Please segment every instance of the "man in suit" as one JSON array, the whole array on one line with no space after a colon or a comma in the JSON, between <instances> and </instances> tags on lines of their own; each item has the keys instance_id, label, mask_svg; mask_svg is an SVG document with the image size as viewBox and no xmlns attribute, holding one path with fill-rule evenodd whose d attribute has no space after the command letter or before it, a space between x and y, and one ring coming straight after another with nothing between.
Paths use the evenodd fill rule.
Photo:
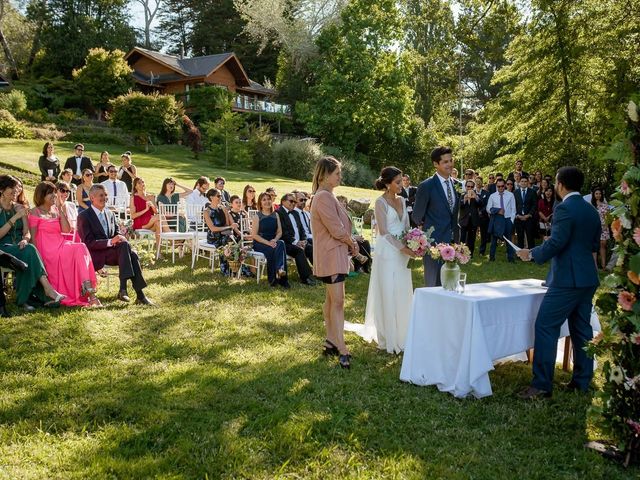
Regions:
<instances>
[{"instance_id":1,"label":"man in suit","mask_svg":"<svg viewBox=\"0 0 640 480\"><path fill-rule=\"evenodd\" d=\"M516 160L515 165L515 170L509 173L507 179L515 182L516 178L516 173L520 173L520 178L525 177L529 177L529 174L523 170L523 164L522 160Z\"/></svg>"},{"instance_id":2,"label":"man in suit","mask_svg":"<svg viewBox=\"0 0 640 480\"><path fill-rule=\"evenodd\" d=\"M225 189L226 180L222 177L217 177L214 182L215 186L215 188L219 190L221 194L221 200L224 205L228 205L230 202L230 193L227 191Z\"/></svg>"},{"instance_id":3,"label":"man in suit","mask_svg":"<svg viewBox=\"0 0 640 480\"><path fill-rule=\"evenodd\" d=\"M117 265L119 269L120 287L117 299L126 302L130 301L127 291L127 280L130 279L137 296L136 304L153 305L153 302L146 297L143 290L147 285L143 277L139 259L124 236L120 235L115 215L106 206L108 194L105 187L101 184L96 184L91 187L89 194L92 206L79 214L77 221L78 232L83 243L85 243L91 255L94 266L98 271L105 265Z\"/></svg>"},{"instance_id":4,"label":"man in suit","mask_svg":"<svg viewBox=\"0 0 640 480\"><path fill-rule=\"evenodd\" d=\"M512 193L506 190L506 182L501 178L495 182L497 191L489 196L486 208L486 212L490 215L488 230L488 234L492 235L489 259L491 261L495 261L497 242L504 237L510 239L513 231L513 223L516 213L516 208L515 199ZM507 244L507 258L509 262L515 262L513 248Z\"/></svg>"},{"instance_id":5,"label":"man in suit","mask_svg":"<svg viewBox=\"0 0 640 480\"><path fill-rule=\"evenodd\" d=\"M501 173L496 173L493 180L491 179L492 175L489 176L490 180L487 189L490 195L496 192L497 190L496 186L497 182L499 179L503 179L503 174Z\"/></svg>"},{"instance_id":6,"label":"man in suit","mask_svg":"<svg viewBox=\"0 0 640 480\"><path fill-rule=\"evenodd\" d=\"M489 238L488 235L489 215L486 210L486 208L490 195L489 191L483 188L483 178L480 176L476 176L476 191L479 201L479 218L480 244L479 251L480 255L485 255L487 242Z\"/></svg>"},{"instance_id":7,"label":"man in suit","mask_svg":"<svg viewBox=\"0 0 640 480\"><path fill-rule=\"evenodd\" d=\"M287 255L293 257L302 283L309 285L315 285L315 280L312 274L312 270L309 263L313 258L313 248L311 244L306 241L306 237L300 216L295 210L296 200L294 195L289 193L284 195L281 199L281 203L280 208L276 211L280 219L282 234L281 238L284 242Z\"/></svg>"},{"instance_id":8,"label":"man in suit","mask_svg":"<svg viewBox=\"0 0 640 480\"><path fill-rule=\"evenodd\" d=\"M534 190L529 187L529 178L523 176L520 180L519 187L514 194L516 202L516 210L515 229L517 237L517 241L518 247L523 248L525 245L525 235L527 242L527 248L532 249L535 245L535 216L537 208L537 196Z\"/></svg>"},{"instance_id":9,"label":"man in suit","mask_svg":"<svg viewBox=\"0 0 640 480\"><path fill-rule=\"evenodd\" d=\"M311 221L309 212L304 210L307 201L307 197L305 193L300 191L294 192L296 200L296 205L295 210L298 214L300 218L307 243L311 245L313 244L313 236L311 230ZM310 260L312 263L312 258Z\"/></svg>"},{"instance_id":10,"label":"man in suit","mask_svg":"<svg viewBox=\"0 0 640 480\"><path fill-rule=\"evenodd\" d=\"M70 169L73 173L72 182L75 186L82 184L82 171L86 169L94 170L93 165L90 158L83 155L84 151L84 144L76 144L74 148L75 154L67 159L64 166L64 169Z\"/></svg>"},{"instance_id":11,"label":"man in suit","mask_svg":"<svg viewBox=\"0 0 640 480\"><path fill-rule=\"evenodd\" d=\"M523 400L551 396L556 358L556 350L561 326L567 319L573 346L574 367L572 379L566 387L571 390L587 391L593 376L593 361L582 348L593 336L590 320L593 296L599 284L595 255L599 248L601 225L597 211L580 197L579 192L584 182L584 174L576 167L563 167L558 170L556 178L556 192L563 200L555 208L551 236L541 245L532 249L521 249L517 255L524 261L534 260L539 265L551 259L551 266L546 282L548 288L536 317L533 368L533 378L530 386L518 394Z\"/></svg>"},{"instance_id":12,"label":"man in suit","mask_svg":"<svg viewBox=\"0 0 640 480\"><path fill-rule=\"evenodd\" d=\"M415 202L415 196L417 191L417 187L411 185L411 180L408 174L402 174L402 184L403 186L400 192L400 196L404 198L407 209L410 219L411 226L414 227L416 226L411 216Z\"/></svg>"},{"instance_id":13,"label":"man in suit","mask_svg":"<svg viewBox=\"0 0 640 480\"><path fill-rule=\"evenodd\" d=\"M412 217L416 225L421 225L424 230L434 227L432 235L433 239L436 243L450 243L459 239L459 229L457 221L459 210L460 200L455 188L455 181L451 176L453 165L452 152L451 148L444 146L438 146L431 153L431 159L436 171L434 176L421 182L417 189L415 202ZM424 278L426 287L440 286L440 270L442 263L433 259L426 254L423 258L424 268Z\"/></svg>"}]
</instances>

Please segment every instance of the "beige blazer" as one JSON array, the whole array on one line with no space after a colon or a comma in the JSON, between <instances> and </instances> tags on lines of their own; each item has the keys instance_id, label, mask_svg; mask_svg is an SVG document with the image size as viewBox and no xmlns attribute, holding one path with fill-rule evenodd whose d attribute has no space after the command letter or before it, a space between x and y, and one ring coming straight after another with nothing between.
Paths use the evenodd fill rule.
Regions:
<instances>
[{"instance_id":1,"label":"beige blazer","mask_svg":"<svg viewBox=\"0 0 640 480\"><path fill-rule=\"evenodd\" d=\"M351 235L352 225L347 213L331 192L320 190L314 195L311 210L311 225L313 236L313 269L315 277L325 277L340 274L348 274L350 269L348 250L352 242Z\"/></svg>"}]
</instances>

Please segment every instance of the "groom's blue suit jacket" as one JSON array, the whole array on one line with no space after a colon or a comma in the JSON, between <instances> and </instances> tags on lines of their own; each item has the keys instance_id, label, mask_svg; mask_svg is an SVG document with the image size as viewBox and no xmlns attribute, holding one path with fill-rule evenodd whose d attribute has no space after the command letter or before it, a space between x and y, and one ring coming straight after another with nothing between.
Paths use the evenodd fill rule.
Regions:
<instances>
[{"instance_id":1,"label":"groom's blue suit jacket","mask_svg":"<svg viewBox=\"0 0 640 480\"><path fill-rule=\"evenodd\" d=\"M417 225L422 224L425 231L433 226L434 230L432 236L435 242L440 243L449 243L457 239L459 235L458 217L459 207L459 196L453 187L454 183L452 185L452 193L454 197L454 206L453 211L450 210L448 200L442 185L437 175L434 176L422 182L418 187L415 199L412 216L413 220Z\"/></svg>"},{"instance_id":2,"label":"groom's blue suit jacket","mask_svg":"<svg viewBox=\"0 0 640 480\"><path fill-rule=\"evenodd\" d=\"M600 218L595 208L579 195L573 195L556 205L554 212L550 238L541 245L531 250L532 258L536 263L541 264L551 259L551 267L547 279L547 283L549 287L577 288L598 286L599 280L596 265L592 254L598 251L600 242L601 228Z\"/></svg>"}]
</instances>

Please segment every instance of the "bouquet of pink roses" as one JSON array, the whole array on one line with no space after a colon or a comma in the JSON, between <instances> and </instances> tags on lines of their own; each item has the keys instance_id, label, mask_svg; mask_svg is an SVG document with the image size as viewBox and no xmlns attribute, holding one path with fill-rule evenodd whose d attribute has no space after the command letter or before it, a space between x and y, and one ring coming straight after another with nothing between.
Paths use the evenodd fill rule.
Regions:
<instances>
[{"instance_id":1,"label":"bouquet of pink roses","mask_svg":"<svg viewBox=\"0 0 640 480\"><path fill-rule=\"evenodd\" d=\"M469 248L464 244L456 244L438 243L437 245L430 247L429 252L431 256L434 260L441 260L447 262L452 262L462 264L467 264L469 261L471 256Z\"/></svg>"},{"instance_id":2,"label":"bouquet of pink roses","mask_svg":"<svg viewBox=\"0 0 640 480\"><path fill-rule=\"evenodd\" d=\"M422 257L428 252L430 243L432 242L432 238L430 236L433 231L433 226L426 232L418 228L414 228L404 233L400 239L416 256Z\"/></svg>"}]
</instances>

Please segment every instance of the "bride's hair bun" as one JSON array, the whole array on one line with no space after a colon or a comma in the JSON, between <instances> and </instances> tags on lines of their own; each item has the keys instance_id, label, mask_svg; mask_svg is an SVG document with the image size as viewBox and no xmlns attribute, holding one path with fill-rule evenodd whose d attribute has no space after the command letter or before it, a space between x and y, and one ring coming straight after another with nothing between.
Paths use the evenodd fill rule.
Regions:
<instances>
[{"instance_id":1,"label":"bride's hair bun","mask_svg":"<svg viewBox=\"0 0 640 480\"><path fill-rule=\"evenodd\" d=\"M384 190L397 176L402 174L401 170L393 166L385 167L381 170L380 176L376 179L375 184L376 189L380 190Z\"/></svg>"}]
</instances>

